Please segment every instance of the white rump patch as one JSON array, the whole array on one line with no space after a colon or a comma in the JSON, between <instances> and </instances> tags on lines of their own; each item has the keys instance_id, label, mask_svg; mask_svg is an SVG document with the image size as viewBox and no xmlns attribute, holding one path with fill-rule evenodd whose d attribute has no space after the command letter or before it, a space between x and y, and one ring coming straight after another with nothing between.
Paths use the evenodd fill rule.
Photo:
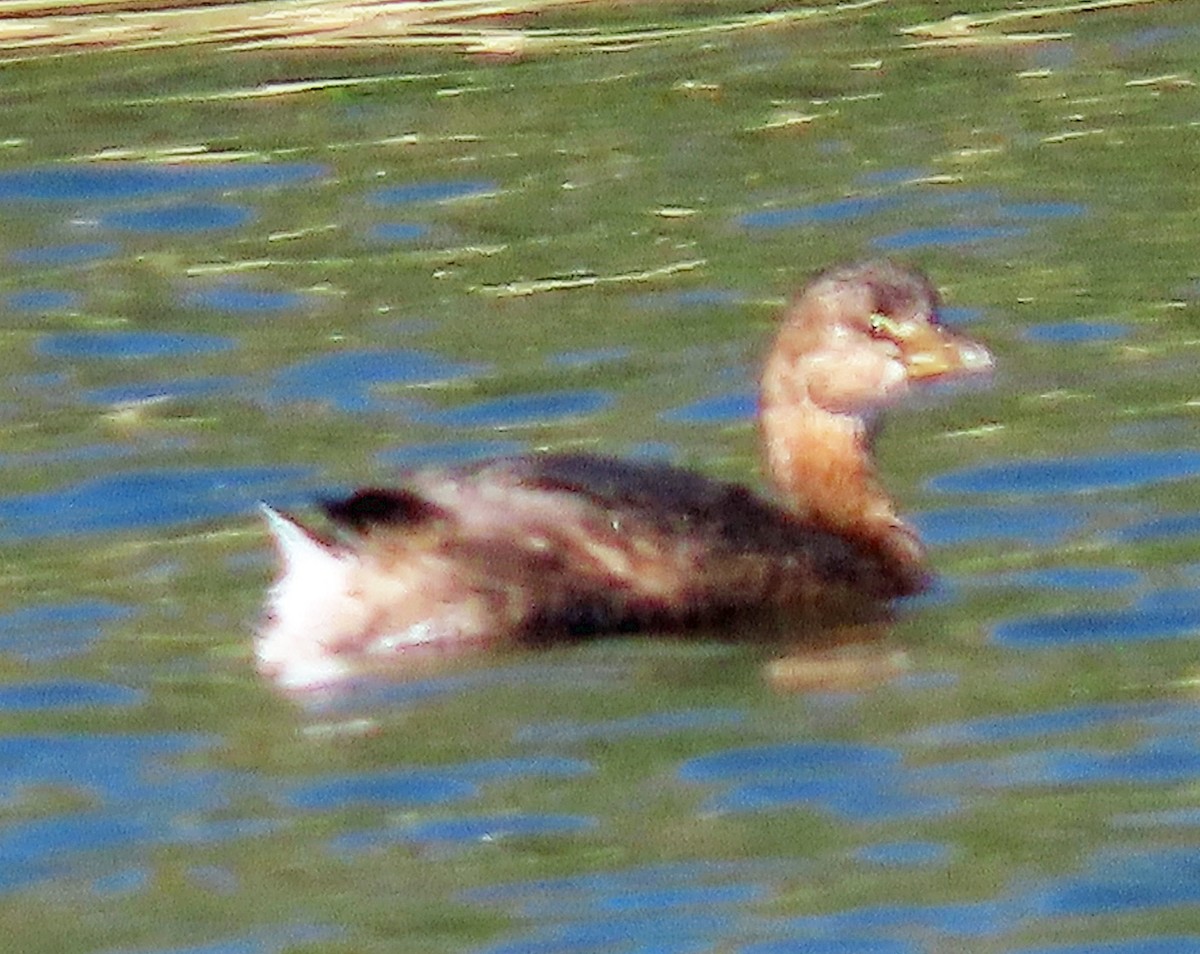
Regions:
<instances>
[{"instance_id":1,"label":"white rump patch","mask_svg":"<svg viewBox=\"0 0 1200 954\"><path fill-rule=\"evenodd\" d=\"M255 648L261 668L283 684L293 686L314 685L334 679L346 672L347 665L332 649L347 623L352 624L360 611L350 592L350 579L358 562L353 554L343 548L323 542L300 524L266 505L260 507L280 560L281 573L268 592L265 620L261 626Z\"/></svg>"}]
</instances>

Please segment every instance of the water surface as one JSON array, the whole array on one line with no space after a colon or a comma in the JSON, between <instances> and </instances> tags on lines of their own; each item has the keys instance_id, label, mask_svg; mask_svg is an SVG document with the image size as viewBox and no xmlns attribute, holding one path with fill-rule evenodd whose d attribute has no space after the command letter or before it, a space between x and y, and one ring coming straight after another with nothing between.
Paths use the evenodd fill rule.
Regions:
<instances>
[{"instance_id":1,"label":"water surface","mask_svg":"<svg viewBox=\"0 0 1200 954\"><path fill-rule=\"evenodd\" d=\"M1200 951L1199 733L1200 437L1195 426L1196 220L1190 192L1200 20L1192 4L1156 4L1021 23L1057 38L985 47L914 48L900 31L929 11L904 4L855 9L815 23L677 37L649 47L487 60L398 49L284 55L196 48L103 53L6 65L6 141L0 164L4 408L0 409L0 916L12 950L135 954L432 951L502 954L924 954L969 948L1018 954L1157 954ZM948 315L994 348L999 368L990 388L951 389L895 414L878 447L887 481L928 542L941 579L933 592L900 608L882 680L842 692L777 693L763 679L764 650L709 638L691 643L634 638L463 662L446 670L289 699L255 676L248 646L271 561L255 512L260 501L301 511L317 496L389 479L399 469L551 447L672 460L722 478L757 483L753 382L772 314L791 289L829 261L886 252L919 262L947 292ZM394 75L406 80L248 100L216 95L299 78ZM596 5L575 14L598 28L625 14ZM86 160L118 144L134 159Z\"/></svg>"}]
</instances>

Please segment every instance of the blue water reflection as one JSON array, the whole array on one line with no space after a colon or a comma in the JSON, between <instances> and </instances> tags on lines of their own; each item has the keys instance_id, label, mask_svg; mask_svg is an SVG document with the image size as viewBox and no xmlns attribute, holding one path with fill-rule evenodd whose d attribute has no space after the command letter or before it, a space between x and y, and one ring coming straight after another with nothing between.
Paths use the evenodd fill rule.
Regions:
<instances>
[{"instance_id":1,"label":"blue water reflection","mask_svg":"<svg viewBox=\"0 0 1200 954\"><path fill-rule=\"evenodd\" d=\"M963 306L952 306L943 304L938 310L938 317L944 324L952 326L971 324L980 320L985 316L985 312L978 308Z\"/></svg>"},{"instance_id":2,"label":"blue water reflection","mask_svg":"<svg viewBox=\"0 0 1200 954\"><path fill-rule=\"evenodd\" d=\"M15 265L54 266L80 265L110 257L119 253L121 247L113 242L77 242L64 244L33 247L15 250L9 253L8 261Z\"/></svg>"},{"instance_id":3,"label":"blue water reflection","mask_svg":"<svg viewBox=\"0 0 1200 954\"><path fill-rule=\"evenodd\" d=\"M744 228L769 230L841 223L902 211L910 218L952 216L951 220L913 226L871 239L870 246L884 253L908 252L927 247L963 247L1024 238L1032 234L1032 225L1012 222L1033 223L1080 217L1087 213L1087 207L1077 203L1052 201L1036 202L1006 202L1003 194L995 190L950 189L944 190L922 189L887 192L795 207L771 208L741 215L736 222ZM893 187L912 181L911 170L894 170L876 174L863 184Z\"/></svg>"},{"instance_id":4,"label":"blue water reflection","mask_svg":"<svg viewBox=\"0 0 1200 954\"><path fill-rule=\"evenodd\" d=\"M16 682L0 686L0 712L31 712L35 711L54 712L111 707L132 707L143 701L145 695L141 691L128 687L89 681L63 679L59 680L26 683Z\"/></svg>"},{"instance_id":5,"label":"blue water reflection","mask_svg":"<svg viewBox=\"0 0 1200 954\"><path fill-rule=\"evenodd\" d=\"M1070 506L1057 505L1052 507L1020 507L1006 506L952 507L921 511L910 517L924 540L931 545L946 546L985 541L1014 541L1033 545L1058 543L1077 532L1087 523L1088 515L1084 511Z\"/></svg>"},{"instance_id":6,"label":"blue water reflection","mask_svg":"<svg viewBox=\"0 0 1200 954\"><path fill-rule=\"evenodd\" d=\"M1139 521L1129 526L1117 529L1114 533L1116 539L1131 542L1150 540L1167 539L1200 535L1200 514L1170 514Z\"/></svg>"},{"instance_id":7,"label":"blue water reflection","mask_svg":"<svg viewBox=\"0 0 1200 954\"><path fill-rule=\"evenodd\" d=\"M1022 898L1004 898L994 901L923 905L879 905L854 908L827 915L817 915L778 920L775 931L807 939L833 935L867 936L885 942L878 935L885 932L890 935L918 932L948 938L991 938L1020 927L1021 920L1030 913L1028 901Z\"/></svg>"},{"instance_id":8,"label":"blue water reflection","mask_svg":"<svg viewBox=\"0 0 1200 954\"><path fill-rule=\"evenodd\" d=\"M344 932L340 929L322 925L301 924L272 927L241 934L235 937L209 943L189 944L182 946L153 947L141 946L107 950L101 954L284 954L295 949L297 945L304 946L324 941L332 941L342 936Z\"/></svg>"},{"instance_id":9,"label":"blue water reflection","mask_svg":"<svg viewBox=\"0 0 1200 954\"><path fill-rule=\"evenodd\" d=\"M419 822L394 832L396 840L404 842L455 842L464 843L497 840L501 838L542 836L585 833L598 827L598 820L589 816L558 814L514 813L501 815L459 815L449 818Z\"/></svg>"},{"instance_id":10,"label":"blue water reflection","mask_svg":"<svg viewBox=\"0 0 1200 954\"><path fill-rule=\"evenodd\" d=\"M100 733L11 735L0 737L0 802L12 811L37 813L39 793L51 789L70 794L83 806L74 811L61 811L52 817L10 822L0 834L0 891L19 889L49 878L70 875L93 855L119 850L123 858L154 845L186 842L209 845L231 839L261 836L277 827L272 819L208 816L212 812L228 811L231 776L218 771L185 769L177 762L181 757L211 748L220 740L203 734L166 734ZM108 877L122 882L100 885L98 890L125 891L142 876L143 868L128 866ZM88 692L84 705L93 712L110 703L104 693Z\"/></svg>"},{"instance_id":11,"label":"blue water reflection","mask_svg":"<svg viewBox=\"0 0 1200 954\"><path fill-rule=\"evenodd\" d=\"M445 466L492 458L517 455L527 451L527 446L522 442L510 440L482 439L478 440L451 441L423 444L409 444L376 454L376 462L403 470L418 469L424 467Z\"/></svg>"},{"instance_id":12,"label":"blue water reflection","mask_svg":"<svg viewBox=\"0 0 1200 954\"><path fill-rule=\"evenodd\" d=\"M1008 218L1025 219L1049 220L1066 218L1079 218L1087 213L1087 206L1078 203L1042 201L1044 202L1012 203L1006 203L998 210L1001 215Z\"/></svg>"},{"instance_id":13,"label":"blue water reflection","mask_svg":"<svg viewBox=\"0 0 1200 954\"><path fill-rule=\"evenodd\" d=\"M433 231L428 224L404 222L379 223L370 230L370 236L376 240L399 243L414 242L427 238Z\"/></svg>"},{"instance_id":14,"label":"blue water reflection","mask_svg":"<svg viewBox=\"0 0 1200 954\"><path fill-rule=\"evenodd\" d=\"M426 384L475 376L482 372L482 365L450 361L434 353L412 349L344 351L320 356L285 367L276 373L263 394L268 403L312 402L347 412L414 412L417 406L411 398L389 398L376 393L380 387Z\"/></svg>"},{"instance_id":15,"label":"blue water reflection","mask_svg":"<svg viewBox=\"0 0 1200 954\"><path fill-rule=\"evenodd\" d=\"M363 776L338 778L326 781L301 785L287 795L286 800L293 807L331 809L369 804L388 805L418 805L441 804L467 799L477 795L477 789L469 783L435 774L404 772L375 773Z\"/></svg>"},{"instance_id":16,"label":"blue water reflection","mask_svg":"<svg viewBox=\"0 0 1200 954\"><path fill-rule=\"evenodd\" d=\"M905 841L874 844L863 847L855 853L855 857L862 861L884 867L897 867L901 868L920 867L944 863L950 860L953 850L947 845L934 842L916 841Z\"/></svg>"},{"instance_id":17,"label":"blue water reflection","mask_svg":"<svg viewBox=\"0 0 1200 954\"><path fill-rule=\"evenodd\" d=\"M1124 751L1112 751L1081 748L1042 749L1009 757L963 761L915 771L912 778L922 784L938 787L951 786L957 790L1049 787L1058 788L1124 784L1148 786L1181 784L1200 778L1200 751L1192 741L1165 737Z\"/></svg>"},{"instance_id":18,"label":"blue water reflection","mask_svg":"<svg viewBox=\"0 0 1200 954\"><path fill-rule=\"evenodd\" d=\"M41 661L64 658L86 651L99 637L105 625L126 619L135 614L134 608L100 600L88 600L66 603L32 606L0 614L0 654L9 654L28 661Z\"/></svg>"},{"instance_id":19,"label":"blue water reflection","mask_svg":"<svg viewBox=\"0 0 1200 954\"><path fill-rule=\"evenodd\" d=\"M909 252L928 247L961 246L1003 240L1022 238L1031 233L1028 228L1015 226L948 225L907 229L873 239L871 245L882 252Z\"/></svg>"},{"instance_id":20,"label":"blue water reflection","mask_svg":"<svg viewBox=\"0 0 1200 954\"><path fill-rule=\"evenodd\" d=\"M722 424L754 419L757 413L758 400L756 391L741 391L724 394L720 394L701 399L683 407L666 411L661 414L663 420L683 423Z\"/></svg>"},{"instance_id":21,"label":"blue water reflection","mask_svg":"<svg viewBox=\"0 0 1200 954\"><path fill-rule=\"evenodd\" d=\"M328 174L327 166L308 163L219 163L162 165L137 163L98 162L47 166L0 172L0 201L49 201L64 202L120 200L183 192L222 191L297 184L314 180Z\"/></svg>"},{"instance_id":22,"label":"blue water reflection","mask_svg":"<svg viewBox=\"0 0 1200 954\"><path fill-rule=\"evenodd\" d=\"M1126 325L1114 322L1074 321L1036 324L1029 327L1023 332L1023 337L1030 341L1063 344L1078 344L1119 340L1129 335L1131 329Z\"/></svg>"},{"instance_id":23,"label":"blue water reflection","mask_svg":"<svg viewBox=\"0 0 1200 954\"><path fill-rule=\"evenodd\" d=\"M369 200L378 205L395 205L426 202L436 202L495 193L500 188L496 182L488 180L443 180L408 184L380 189L370 194Z\"/></svg>"},{"instance_id":24,"label":"blue water reflection","mask_svg":"<svg viewBox=\"0 0 1200 954\"><path fill-rule=\"evenodd\" d=\"M77 293L65 290L41 289L13 292L4 296L4 304L13 311L26 312L66 311L78 307L82 299Z\"/></svg>"},{"instance_id":25,"label":"blue water reflection","mask_svg":"<svg viewBox=\"0 0 1200 954\"><path fill-rule=\"evenodd\" d=\"M916 743L948 746L1011 741L1020 739L1035 740L1051 735L1085 730L1116 723L1136 723L1180 712L1178 706L1169 703L1113 704L1084 705L1062 709L1002 716L996 715L981 719L929 726L910 735L909 740Z\"/></svg>"},{"instance_id":26,"label":"blue water reflection","mask_svg":"<svg viewBox=\"0 0 1200 954\"><path fill-rule=\"evenodd\" d=\"M755 904L771 900L780 890L782 878L797 874L793 865L758 861L713 860L656 865L475 888L462 893L465 902L510 912L533 922L524 933L502 939L480 949L480 954L587 951L635 952L742 950L737 942L764 934L764 918L753 914Z\"/></svg>"},{"instance_id":27,"label":"blue water reflection","mask_svg":"<svg viewBox=\"0 0 1200 954\"><path fill-rule=\"evenodd\" d=\"M680 765L678 777L689 782L726 783L728 790L707 800L707 812L753 812L808 805L838 816L861 821L938 815L955 810L959 804L956 796L935 794L915 788L902 766L900 753L884 747L841 745L826 743L794 744L730 750L689 760Z\"/></svg>"},{"instance_id":28,"label":"blue water reflection","mask_svg":"<svg viewBox=\"0 0 1200 954\"><path fill-rule=\"evenodd\" d=\"M1173 810L1167 809L1156 811L1132 812L1114 816L1108 821L1111 826L1120 829L1200 829L1200 807Z\"/></svg>"},{"instance_id":29,"label":"blue water reflection","mask_svg":"<svg viewBox=\"0 0 1200 954\"><path fill-rule=\"evenodd\" d=\"M1151 26L1132 31L1111 45L1113 50L1118 55L1124 57L1179 40L1185 36L1183 28L1174 26Z\"/></svg>"},{"instance_id":30,"label":"blue water reflection","mask_svg":"<svg viewBox=\"0 0 1200 954\"><path fill-rule=\"evenodd\" d=\"M1093 591L1111 591L1131 588L1141 582L1143 576L1135 570L1121 568L1064 566L1039 570L1024 571L994 575L976 582L994 586L1028 587L1059 591L1070 590Z\"/></svg>"},{"instance_id":31,"label":"blue water reflection","mask_svg":"<svg viewBox=\"0 0 1200 954\"><path fill-rule=\"evenodd\" d=\"M878 213L895 209L905 202L901 196L875 196L832 201L813 205L789 208L771 209L745 214L739 217L738 224L746 228L757 229L773 229L851 221Z\"/></svg>"},{"instance_id":32,"label":"blue water reflection","mask_svg":"<svg viewBox=\"0 0 1200 954\"><path fill-rule=\"evenodd\" d=\"M208 376L191 378L175 378L90 389L82 392L80 396L85 403L102 406L140 403L172 399L186 399L207 398L219 395L245 395L249 387L245 379L225 376Z\"/></svg>"},{"instance_id":33,"label":"blue water reflection","mask_svg":"<svg viewBox=\"0 0 1200 954\"><path fill-rule=\"evenodd\" d=\"M597 390L580 390L515 395L481 401L444 410L427 410L414 414L415 420L447 427L483 427L500 428L542 424L594 414L609 408L616 401L612 394Z\"/></svg>"},{"instance_id":34,"label":"blue water reflection","mask_svg":"<svg viewBox=\"0 0 1200 954\"><path fill-rule=\"evenodd\" d=\"M1200 475L1200 451L1182 448L1168 451L1132 451L1122 454L1106 454L1037 460L1020 460L969 468L940 475L929 481L929 486L938 491L954 493L1023 494L1054 494L1143 487L1162 482L1189 479Z\"/></svg>"},{"instance_id":35,"label":"blue water reflection","mask_svg":"<svg viewBox=\"0 0 1200 954\"><path fill-rule=\"evenodd\" d=\"M1047 946L1014 948L1010 949L1009 954L1200 954L1200 936L1165 936L1150 938L1137 938L1113 942L1090 942L1082 944L1058 944Z\"/></svg>"},{"instance_id":36,"label":"blue water reflection","mask_svg":"<svg viewBox=\"0 0 1200 954\"><path fill-rule=\"evenodd\" d=\"M687 781L704 782L739 780L749 777L791 776L796 774L815 775L833 772L851 771L869 773L885 771L896 764L899 755L883 747L824 743L795 743L742 749L733 749L687 761L679 769L679 776Z\"/></svg>"},{"instance_id":37,"label":"blue water reflection","mask_svg":"<svg viewBox=\"0 0 1200 954\"><path fill-rule=\"evenodd\" d=\"M1074 917L1117 914L1142 910L1193 906L1200 903L1200 853L1186 847L1139 851L1105 850L1095 857L1084 874L1063 878L1035 892L1033 896L1040 913L1050 916Z\"/></svg>"},{"instance_id":38,"label":"blue water reflection","mask_svg":"<svg viewBox=\"0 0 1200 954\"><path fill-rule=\"evenodd\" d=\"M147 889L151 882L150 872L146 868L140 867L130 867L93 879L91 886L92 891L99 895L120 895L124 896L135 895L139 892Z\"/></svg>"},{"instance_id":39,"label":"blue water reflection","mask_svg":"<svg viewBox=\"0 0 1200 954\"><path fill-rule=\"evenodd\" d=\"M149 208L111 211L99 217L98 223L100 227L116 231L151 234L172 233L191 234L205 232L232 230L248 223L254 219L256 213L248 207L238 205L211 203L179 203Z\"/></svg>"},{"instance_id":40,"label":"blue water reflection","mask_svg":"<svg viewBox=\"0 0 1200 954\"><path fill-rule=\"evenodd\" d=\"M12 824L0 833L0 893L25 887L40 880L52 878L70 868L67 860L79 854L152 843L155 839L155 824L150 818L119 817L99 812L84 812L69 816Z\"/></svg>"},{"instance_id":41,"label":"blue water reflection","mask_svg":"<svg viewBox=\"0 0 1200 954\"><path fill-rule=\"evenodd\" d=\"M68 332L44 335L33 346L36 353L49 357L112 360L164 358L223 352L238 347L235 339L217 335L180 332L118 331L93 331L89 332Z\"/></svg>"},{"instance_id":42,"label":"blue water reflection","mask_svg":"<svg viewBox=\"0 0 1200 954\"><path fill-rule=\"evenodd\" d=\"M0 497L0 539L12 540L153 528L244 514L255 508L258 502L267 498L280 503L296 497L296 492L310 472L305 468L289 467L195 468L132 471L88 479L56 490Z\"/></svg>"},{"instance_id":43,"label":"blue water reflection","mask_svg":"<svg viewBox=\"0 0 1200 954\"><path fill-rule=\"evenodd\" d=\"M1007 619L993 626L992 637L998 644L1028 648L1121 643L1149 640L1186 638L1200 633L1200 606L1155 606L1151 605L1109 610L1053 613Z\"/></svg>"},{"instance_id":44,"label":"blue water reflection","mask_svg":"<svg viewBox=\"0 0 1200 954\"><path fill-rule=\"evenodd\" d=\"M914 943L889 939L844 937L840 938L815 938L772 941L750 944L739 949L742 954L922 954L924 948Z\"/></svg>"},{"instance_id":45,"label":"blue water reflection","mask_svg":"<svg viewBox=\"0 0 1200 954\"><path fill-rule=\"evenodd\" d=\"M315 303L315 296L287 290L260 289L237 285L225 285L211 288L194 290L184 297L185 304L194 307L233 313L261 313L293 311L309 307Z\"/></svg>"},{"instance_id":46,"label":"blue water reflection","mask_svg":"<svg viewBox=\"0 0 1200 954\"><path fill-rule=\"evenodd\" d=\"M23 789L49 785L75 785L92 797L114 806L155 799L160 793L159 784L149 780L144 768L159 761L212 747L219 740L208 735L177 733L135 734L131 733L81 734L41 734L0 736L0 796L7 800L15 799ZM186 804L194 806L196 797L204 797L199 790L194 790Z\"/></svg>"}]
</instances>

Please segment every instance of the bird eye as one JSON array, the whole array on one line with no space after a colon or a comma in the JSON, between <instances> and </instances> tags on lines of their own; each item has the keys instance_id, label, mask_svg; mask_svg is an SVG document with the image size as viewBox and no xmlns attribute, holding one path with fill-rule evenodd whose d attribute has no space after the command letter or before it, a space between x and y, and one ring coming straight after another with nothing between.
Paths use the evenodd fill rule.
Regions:
<instances>
[{"instance_id":1,"label":"bird eye","mask_svg":"<svg viewBox=\"0 0 1200 954\"><path fill-rule=\"evenodd\" d=\"M868 322L869 331L872 336L878 338L894 338L897 336L898 328L896 323L887 316L877 312L870 315Z\"/></svg>"}]
</instances>

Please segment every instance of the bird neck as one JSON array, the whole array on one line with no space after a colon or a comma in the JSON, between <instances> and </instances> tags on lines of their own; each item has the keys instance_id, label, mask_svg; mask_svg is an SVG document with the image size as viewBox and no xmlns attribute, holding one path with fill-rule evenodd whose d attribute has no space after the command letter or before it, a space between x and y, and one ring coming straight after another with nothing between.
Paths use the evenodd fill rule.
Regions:
<instances>
[{"instance_id":1,"label":"bird neck","mask_svg":"<svg viewBox=\"0 0 1200 954\"><path fill-rule=\"evenodd\" d=\"M799 401L780 407L765 406L759 413L767 475L786 504L800 519L855 541L867 551L878 555L904 591L920 589L924 574L924 551L912 528L899 517L893 503L877 478L872 453L873 428L861 414L832 412L810 401Z\"/></svg>"}]
</instances>

